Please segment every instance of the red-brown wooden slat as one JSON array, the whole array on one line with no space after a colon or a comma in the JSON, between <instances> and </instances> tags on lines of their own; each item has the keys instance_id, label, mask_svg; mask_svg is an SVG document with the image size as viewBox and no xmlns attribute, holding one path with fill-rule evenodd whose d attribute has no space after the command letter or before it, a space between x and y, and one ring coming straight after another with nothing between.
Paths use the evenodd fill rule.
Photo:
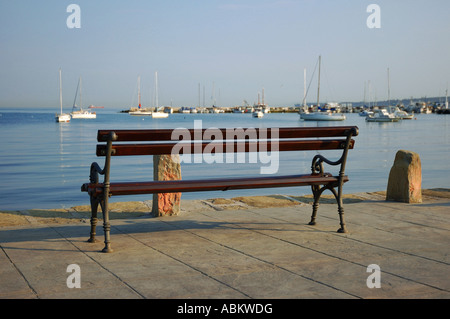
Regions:
<instances>
[{"instance_id":1,"label":"red-brown wooden slat","mask_svg":"<svg viewBox=\"0 0 450 319\"><path fill-rule=\"evenodd\" d=\"M335 140L298 140L268 141L258 143L250 141L238 142L216 142L186 143L186 144L170 142L149 144L112 144L113 156L150 155L172 154L172 150L176 154L191 154L202 153L207 146L207 154L224 153L270 151L295 151L343 149L345 140L339 139ZM106 156L106 144L98 144L96 152L97 156ZM349 148L352 149L355 141L351 140Z\"/></svg>"},{"instance_id":2,"label":"red-brown wooden slat","mask_svg":"<svg viewBox=\"0 0 450 319\"><path fill-rule=\"evenodd\" d=\"M272 176L271 177L239 178L200 180L155 181L148 182L110 183L110 196L123 195L133 195L155 193L169 193L186 192L230 190L275 187L304 186L305 185L324 185L330 183L338 182L338 178L330 175L322 176L307 174L309 175ZM90 190L97 194L101 194L103 190L103 184L84 184L82 190L86 191ZM343 181L348 182L348 177L344 176Z\"/></svg>"},{"instance_id":3,"label":"red-brown wooden slat","mask_svg":"<svg viewBox=\"0 0 450 319\"><path fill-rule=\"evenodd\" d=\"M210 133L217 133L226 140L227 134L234 133L239 137L244 139L259 138L271 138L272 129L246 128L221 128L217 129L202 129L199 135L200 130L190 129L175 129L175 133L173 139L172 136L174 129L158 129L136 130L98 130L97 140L100 142L106 142L110 132L114 132L117 136L116 141L159 141L184 140L177 135L183 133L187 135L192 139L202 139L206 130ZM286 127L278 128L278 138L303 138L326 137L340 137L347 136L350 129L354 132L353 136L359 135L357 126L337 126L335 127ZM236 137L231 137L235 139Z\"/></svg>"}]
</instances>

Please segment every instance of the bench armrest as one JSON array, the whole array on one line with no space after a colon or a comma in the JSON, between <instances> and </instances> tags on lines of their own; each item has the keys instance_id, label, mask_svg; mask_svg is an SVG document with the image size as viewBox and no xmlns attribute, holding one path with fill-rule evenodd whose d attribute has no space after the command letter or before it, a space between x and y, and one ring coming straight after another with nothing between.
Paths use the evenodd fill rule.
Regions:
<instances>
[{"instance_id":1,"label":"bench armrest","mask_svg":"<svg viewBox=\"0 0 450 319\"><path fill-rule=\"evenodd\" d=\"M101 168L97 162L93 162L91 165L90 172L90 183L95 183L95 184L99 183L99 174L102 175L106 174L104 173L106 172L102 169Z\"/></svg>"}]
</instances>

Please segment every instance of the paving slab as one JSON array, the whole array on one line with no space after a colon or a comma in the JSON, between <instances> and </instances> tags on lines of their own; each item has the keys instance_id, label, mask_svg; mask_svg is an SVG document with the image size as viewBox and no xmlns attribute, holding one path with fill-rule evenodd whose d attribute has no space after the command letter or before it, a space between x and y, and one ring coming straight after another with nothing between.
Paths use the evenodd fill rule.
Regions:
<instances>
[{"instance_id":1,"label":"paving slab","mask_svg":"<svg viewBox=\"0 0 450 319\"><path fill-rule=\"evenodd\" d=\"M86 216L79 208L68 223L52 216L52 222L42 222L43 215L33 216L13 225L0 227L0 299L269 299L351 299L368 298L391 299L450 299L450 222L449 216L450 198L428 198L423 204L409 204L385 201L374 193L345 204L345 215L349 233L343 234L335 233L339 225L336 205L324 203L320 205L316 226L307 225L311 212L311 206L306 200L275 207L262 207L243 201L228 207L220 206L227 201L197 201L185 206L190 208L178 216L151 218L145 212L113 219L111 232L113 253L102 253L103 232L100 223L97 231L98 243L87 243L90 227ZM367 281L372 272L367 269L372 263L379 266L380 288L368 288ZM79 265L81 288L68 288L68 279L75 274L67 269L72 264ZM121 208L126 211L126 203Z\"/></svg>"}]
</instances>

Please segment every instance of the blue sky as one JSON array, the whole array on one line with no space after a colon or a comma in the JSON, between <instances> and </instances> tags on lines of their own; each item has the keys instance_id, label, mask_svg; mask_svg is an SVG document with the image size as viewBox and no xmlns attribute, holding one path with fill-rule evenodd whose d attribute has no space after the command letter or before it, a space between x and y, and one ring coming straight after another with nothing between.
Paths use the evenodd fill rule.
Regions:
<instances>
[{"instance_id":1,"label":"blue sky","mask_svg":"<svg viewBox=\"0 0 450 319\"><path fill-rule=\"evenodd\" d=\"M222 106L242 105L244 98L251 104L257 101L258 93L264 88L266 102L272 106L289 106L301 102L303 94L303 71L305 67L309 83L319 55L322 56L321 101L361 101L364 96L364 85L370 81L372 98L379 100L387 99L387 69L390 68L391 98L402 98L444 95L450 78L450 17L450 2L446 0L369 0L282 0L222 1L216 0L116 1L82 0L60 1L12 1L0 0L0 107L50 107L58 104L58 69L62 68L64 105L70 107L73 101L79 76L83 78L83 103L121 109L126 109L137 102L136 93L137 77L141 77L142 106L151 106L154 87L154 72L158 71L159 105L189 106L198 104L198 88L200 82L202 103L205 89L205 105L210 106L214 86L216 103ZM66 7L73 2L81 7L81 29L68 29ZM366 12L367 6L373 3L378 4L381 11L381 29L370 29L365 22L371 13ZM315 101L316 81L314 78L307 100Z\"/></svg>"}]
</instances>

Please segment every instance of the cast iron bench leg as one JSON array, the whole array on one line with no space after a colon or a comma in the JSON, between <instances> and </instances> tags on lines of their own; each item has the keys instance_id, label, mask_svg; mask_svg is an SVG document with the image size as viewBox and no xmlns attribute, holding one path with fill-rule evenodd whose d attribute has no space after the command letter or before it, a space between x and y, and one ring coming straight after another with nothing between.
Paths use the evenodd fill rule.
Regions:
<instances>
[{"instance_id":1,"label":"cast iron bench leg","mask_svg":"<svg viewBox=\"0 0 450 319\"><path fill-rule=\"evenodd\" d=\"M90 237L87 241L93 243L97 242L96 238L96 227L98 219L97 218L98 207L99 205L98 199L91 196L90 200L91 204L91 220L90 218L91 228Z\"/></svg>"},{"instance_id":2,"label":"cast iron bench leg","mask_svg":"<svg viewBox=\"0 0 450 319\"><path fill-rule=\"evenodd\" d=\"M316 217L318 209L320 196L323 190L318 186L314 185L312 186L311 187L312 191L314 200L312 207L312 212L311 221L307 224L310 225L316 225Z\"/></svg>"},{"instance_id":3,"label":"cast iron bench leg","mask_svg":"<svg viewBox=\"0 0 450 319\"><path fill-rule=\"evenodd\" d=\"M108 202L109 192L109 184L106 184L105 186L103 203L102 207L103 219L103 223L105 242L104 240L105 246L102 251L102 252L109 253L114 251L111 247L110 234L111 225L110 227L109 212L109 206Z\"/></svg>"},{"instance_id":4,"label":"cast iron bench leg","mask_svg":"<svg viewBox=\"0 0 450 319\"><path fill-rule=\"evenodd\" d=\"M338 195L336 198L338 206L338 211L340 222L341 227L339 228L337 232L340 233L347 233L346 224L345 226L344 217L344 212L342 196L341 188L340 186ZM335 195L336 196L335 192L333 190L333 192Z\"/></svg>"},{"instance_id":5,"label":"cast iron bench leg","mask_svg":"<svg viewBox=\"0 0 450 319\"><path fill-rule=\"evenodd\" d=\"M329 189L334 195L338 205L338 211L340 222L340 228L336 231L339 233L347 233L347 230L344 219L344 211L342 197L342 193L341 191L342 187L339 187L338 194L332 186L325 186L321 188L314 185L312 188L314 199L313 206L312 204L313 210L311 220L307 225L316 225L316 217L319 205L320 196L325 189Z\"/></svg>"}]
</instances>

